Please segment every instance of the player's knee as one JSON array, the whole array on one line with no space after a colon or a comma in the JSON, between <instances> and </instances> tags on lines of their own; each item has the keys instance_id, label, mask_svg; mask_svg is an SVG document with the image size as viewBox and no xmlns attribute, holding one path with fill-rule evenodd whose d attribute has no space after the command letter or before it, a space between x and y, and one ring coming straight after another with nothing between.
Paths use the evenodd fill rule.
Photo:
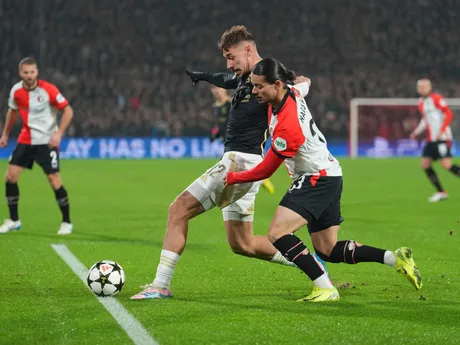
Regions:
<instances>
[{"instance_id":1,"label":"player's knee","mask_svg":"<svg viewBox=\"0 0 460 345\"><path fill-rule=\"evenodd\" d=\"M5 182L12 184L17 183L18 179L19 176L8 170L7 171L5 175Z\"/></svg>"},{"instance_id":2,"label":"player's knee","mask_svg":"<svg viewBox=\"0 0 460 345\"><path fill-rule=\"evenodd\" d=\"M425 170L429 169L430 167L431 169L431 162L427 162L423 161L421 163L421 168Z\"/></svg>"},{"instance_id":3,"label":"player's knee","mask_svg":"<svg viewBox=\"0 0 460 345\"><path fill-rule=\"evenodd\" d=\"M48 180L52 188L55 190L59 189L62 185L62 182L59 174L50 174L48 175L47 176Z\"/></svg>"},{"instance_id":4,"label":"player's knee","mask_svg":"<svg viewBox=\"0 0 460 345\"><path fill-rule=\"evenodd\" d=\"M449 170L451 169L453 164L451 160L447 159L445 160L441 160L440 165L441 163L442 168L447 169L445 170Z\"/></svg>"},{"instance_id":5,"label":"player's knee","mask_svg":"<svg viewBox=\"0 0 460 345\"><path fill-rule=\"evenodd\" d=\"M253 247L251 244L247 243L235 242L237 243L231 243L230 245L233 252L233 253L244 256L250 257L254 257L255 255L255 250L254 252Z\"/></svg>"},{"instance_id":6,"label":"player's knee","mask_svg":"<svg viewBox=\"0 0 460 345\"><path fill-rule=\"evenodd\" d=\"M314 245L315 249L315 251L320 258L325 261L329 261L330 260L326 260L325 257L328 258L330 257L333 250L336 244L337 243L326 242L322 242L322 243Z\"/></svg>"},{"instance_id":7,"label":"player's knee","mask_svg":"<svg viewBox=\"0 0 460 345\"><path fill-rule=\"evenodd\" d=\"M286 232L286 228L284 227L280 224L272 224L269 229L268 234L269 241L272 243L276 242L278 239L287 234Z\"/></svg>"}]
</instances>

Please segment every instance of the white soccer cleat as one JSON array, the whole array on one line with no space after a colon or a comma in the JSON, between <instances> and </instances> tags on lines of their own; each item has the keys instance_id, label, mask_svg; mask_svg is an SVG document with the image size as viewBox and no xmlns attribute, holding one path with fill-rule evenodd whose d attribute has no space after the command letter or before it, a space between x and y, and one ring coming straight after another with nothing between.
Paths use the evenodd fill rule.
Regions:
<instances>
[{"instance_id":1,"label":"white soccer cleat","mask_svg":"<svg viewBox=\"0 0 460 345\"><path fill-rule=\"evenodd\" d=\"M72 233L73 229L73 224L64 222L62 222L60 226L60 228L58 232L58 235L67 235Z\"/></svg>"},{"instance_id":2,"label":"white soccer cleat","mask_svg":"<svg viewBox=\"0 0 460 345\"><path fill-rule=\"evenodd\" d=\"M13 221L10 219L5 219L3 224L1 225L0 226L0 233L3 234L11 231L15 231L20 229L21 228L21 224L20 220L14 221Z\"/></svg>"},{"instance_id":3,"label":"white soccer cleat","mask_svg":"<svg viewBox=\"0 0 460 345\"><path fill-rule=\"evenodd\" d=\"M430 197L428 199L429 202L437 202L448 199L448 194L445 192L437 192Z\"/></svg>"}]
</instances>

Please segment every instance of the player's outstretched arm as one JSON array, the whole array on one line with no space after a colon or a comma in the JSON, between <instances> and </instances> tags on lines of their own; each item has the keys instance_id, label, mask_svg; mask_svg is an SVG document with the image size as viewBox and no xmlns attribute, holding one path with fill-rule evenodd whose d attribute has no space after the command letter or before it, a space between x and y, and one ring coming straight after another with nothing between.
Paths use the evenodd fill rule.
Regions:
<instances>
[{"instance_id":1,"label":"player's outstretched arm","mask_svg":"<svg viewBox=\"0 0 460 345\"><path fill-rule=\"evenodd\" d=\"M238 80L234 74L226 73L217 73L199 72L195 72L186 70L186 74L190 77L194 85L200 81L205 81L212 84L225 89L236 89L238 84Z\"/></svg>"},{"instance_id":2,"label":"player's outstretched arm","mask_svg":"<svg viewBox=\"0 0 460 345\"><path fill-rule=\"evenodd\" d=\"M253 168L245 171L237 172L229 172L226 177L226 184L231 185L239 183L243 183L263 180L272 176L273 174L283 162L286 158L278 154L272 149L270 149L265 157L262 162Z\"/></svg>"},{"instance_id":3,"label":"player's outstretched arm","mask_svg":"<svg viewBox=\"0 0 460 345\"><path fill-rule=\"evenodd\" d=\"M8 144L8 138L11 131L13 127L17 120L18 111L10 108L7 113L4 127L2 135L0 139L0 147L6 147Z\"/></svg>"}]
</instances>

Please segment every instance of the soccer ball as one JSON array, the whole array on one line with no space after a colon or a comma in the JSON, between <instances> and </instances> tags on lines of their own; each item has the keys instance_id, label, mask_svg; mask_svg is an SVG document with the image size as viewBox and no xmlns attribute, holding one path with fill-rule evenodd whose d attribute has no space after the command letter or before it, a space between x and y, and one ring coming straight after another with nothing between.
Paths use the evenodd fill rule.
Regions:
<instances>
[{"instance_id":1,"label":"soccer ball","mask_svg":"<svg viewBox=\"0 0 460 345\"><path fill-rule=\"evenodd\" d=\"M101 296L112 296L116 294L121 291L123 286L125 282L125 274L123 269L120 265L113 261L109 260L103 260L94 264L90 269L88 273L87 282L89 287L96 295Z\"/></svg>"}]
</instances>

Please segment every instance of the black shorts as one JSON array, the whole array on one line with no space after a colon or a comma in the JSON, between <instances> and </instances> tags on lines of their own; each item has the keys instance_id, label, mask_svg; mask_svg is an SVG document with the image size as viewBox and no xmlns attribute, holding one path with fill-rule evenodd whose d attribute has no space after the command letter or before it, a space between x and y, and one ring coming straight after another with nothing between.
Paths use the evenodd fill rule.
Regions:
<instances>
[{"instance_id":1,"label":"black shorts","mask_svg":"<svg viewBox=\"0 0 460 345\"><path fill-rule=\"evenodd\" d=\"M321 231L336 225L340 225L343 220L341 216L341 208L340 204L343 186L343 178L340 176L321 176L317 181L312 181L310 176L302 176L295 180L290 188L281 201L280 205L288 208L300 215L308 221L308 229L310 233Z\"/></svg>"},{"instance_id":2,"label":"black shorts","mask_svg":"<svg viewBox=\"0 0 460 345\"><path fill-rule=\"evenodd\" d=\"M450 142L444 141L437 141L435 142L430 142L426 143L425 147L424 147L422 156L428 158L430 158L436 161L436 160L449 157L452 157L450 149Z\"/></svg>"},{"instance_id":3,"label":"black shorts","mask_svg":"<svg viewBox=\"0 0 460 345\"><path fill-rule=\"evenodd\" d=\"M18 143L9 159L9 164L14 165L20 166L28 169L32 169L34 162L40 165L46 174L51 174L59 172L60 163L59 154L59 150L56 148L49 148L48 145L30 145Z\"/></svg>"}]
</instances>

